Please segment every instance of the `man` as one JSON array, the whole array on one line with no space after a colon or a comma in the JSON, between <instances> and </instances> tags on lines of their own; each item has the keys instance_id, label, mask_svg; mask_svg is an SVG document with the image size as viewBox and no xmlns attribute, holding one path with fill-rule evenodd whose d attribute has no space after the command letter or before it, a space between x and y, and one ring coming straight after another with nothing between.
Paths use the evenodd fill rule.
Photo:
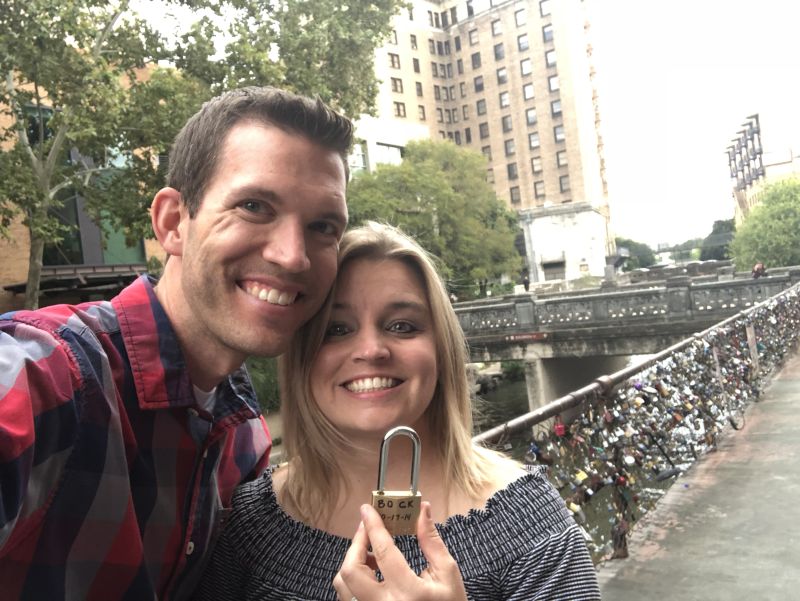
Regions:
<instances>
[{"instance_id":1,"label":"man","mask_svg":"<svg viewBox=\"0 0 800 601\"><path fill-rule=\"evenodd\" d=\"M14 599L180 599L190 595L236 486L266 469L271 441L242 364L248 355L278 356L295 330L319 309L336 275L338 242L346 226L346 155L352 140L352 123L320 103L275 89L251 88L231 92L207 103L183 128L172 147L167 187L157 193L150 208L155 235L169 256L159 283L143 276L111 301L9 313L0 319L0 597ZM368 533L380 538L380 529L370 525ZM395 569L398 584L409 574Z\"/></svg>"}]
</instances>

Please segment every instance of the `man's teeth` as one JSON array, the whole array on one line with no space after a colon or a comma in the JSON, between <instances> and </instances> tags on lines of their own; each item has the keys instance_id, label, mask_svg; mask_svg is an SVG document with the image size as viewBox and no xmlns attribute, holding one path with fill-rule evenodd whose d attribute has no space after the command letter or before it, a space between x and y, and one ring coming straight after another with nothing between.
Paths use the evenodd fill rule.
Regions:
<instances>
[{"instance_id":1,"label":"man's teeth","mask_svg":"<svg viewBox=\"0 0 800 601\"><path fill-rule=\"evenodd\" d=\"M280 291L274 288L268 289L255 284L249 284L245 289L247 293L254 297L272 304L276 304L284 306L292 304L295 300L297 296L297 293L293 293Z\"/></svg>"},{"instance_id":2,"label":"man's teeth","mask_svg":"<svg viewBox=\"0 0 800 601\"><path fill-rule=\"evenodd\" d=\"M349 391L359 393L391 388L398 385L399 381L392 378L378 377L355 380L347 383L345 386Z\"/></svg>"}]
</instances>

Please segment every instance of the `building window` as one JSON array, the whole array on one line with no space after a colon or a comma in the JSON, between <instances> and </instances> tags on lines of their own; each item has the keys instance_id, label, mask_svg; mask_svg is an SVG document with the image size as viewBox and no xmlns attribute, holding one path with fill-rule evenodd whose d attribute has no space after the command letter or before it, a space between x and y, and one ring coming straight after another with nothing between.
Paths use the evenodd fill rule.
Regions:
<instances>
[{"instance_id":1,"label":"building window","mask_svg":"<svg viewBox=\"0 0 800 601\"><path fill-rule=\"evenodd\" d=\"M441 28L441 25L440 16L438 12L436 13L434 13L434 23L435 27L440 28Z\"/></svg>"},{"instance_id":2,"label":"building window","mask_svg":"<svg viewBox=\"0 0 800 601\"><path fill-rule=\"evenodd\" d=\"M476 52L471 55L471 60L473 69L475 69L480 68L481 64L481 59L480 52Z\"/></svg>"},{"instance_id":3,"label":"building window","mask_svg":"<svg viewBox=\"0 0 800 601\"><path fill-rule=\"evenodd\" d=\"M540 6L540 13L542 17L550 15L551 11L550 0L540 0L539 4Z\"/></svg>"},{"instance_id":4,"label":"building window","mask_svg":"<svg viewBox=\"0 0 800 601\"><path fill-rule=\"evenodd\" d=\"M512 204L520 204L521 200L520 190L518 186L510 187L510 199Z\"/></svg>"},{"instance_id":5,"label":"building window","mask_svg":"<svg viewBox=\"0 0 800 601\"><path fill-rule=\"evenodd\" d=\"M483 78L482 76L478 76L474 78L474 89L476 93L481 92L484 90L484 85Z\"/></svg>"},{"instance_id":6,"label":"building window","mask_svg":"<svg viewBox=\"0 0 800 601\"><path fill-rule=\"evenodd\" d=\"M521 75L524 76L531 74L532 70L532 63L531 59L527 58L520 61L520 67Z\"/></svg>"},{"instance_id":7,"label":"building window","mask_svg":"<svg viewBox=\"0 0 800 601\"><path fill-rule=\"evenodd\" d=\"M504 91L499 94L499 99L500 107L503 108L510 106L510 97L508 92Z\"/></svg>"},{"instance_id":8,"label":"building window","mask_svg":"<svg viewBox=\"0 0 800 601\"><path fill-rule=\"evenodd\" d=\"M408 14L410 22L411 21L415 20L414 19L413 7L409 7L408 10Z\"/></svg>"},{"instance_id":9,"label":"building window","mask_svg":"<svg viewBox=\"0 0 800 601\"><path fill-rule=\"evenodd\" d=\"M454 85L449 87L449 94L450 100L454 100L456 99L455 92L455 87Z\"/></svg>"},{"instance_id":10,"label":"building window","mask_svg":"<svg viewBox=\"0 0 800 601\"><path fill-rule=\"evenodd\" d=\"M392 30L390 33L389 39L389 43L395 45L397 45L398 41L397 34L396 30Z\"/></svg>"},{"instance_id":11,"label":"building window","mask_svg":"<svg viewBox=\"0 0 800 601\"><path fill-rule=\"evenodd\" d=\"M528 83L523 86L523 96L525 100L529 100L533 98L534 96L534 87L532 83Z\"/></svg>"},{"instance_id":12,"label":"building window","mask_svg":"<svg viewBox=\"0 0 800 601\"><path fill-rule=\"evenodd\" d=\"M446 66L447 76L448 78L452 78L453 76L452 67L452 63L448 63Z\"/></svg>"},{"instance_id":13,"label":"building window","mask_svg":"<svg viewBox=\"0 0 800 601\"><path fill-rule=\"evenodd\" d=\"M448 88L444 85L441 89L441 93L443 101L448 101L449 99Z\"/></svg>"},{"instance_id":14,"label":"building window","mask_svg":"<svg viewBox=\"0 0 800 601\"><path fill-rule=\"evenodd\" d=\"M505 115L507 116L503 116L501 120L502 130L505 133L512 131L513 127L512 126L512 119L510 115Z\"/></svg>"},{"instance_id":15,"label":"building window","mask_svg":"<svg viewBox=\"0 0 800 601\"><path fill-rule=\"evenodd\" d=\"M462 118L465 120L469 118L468 115L468 105L463 105L462 108Z\"/></svg>"},{"instance_id":16,"label":"building window","mask_svg":"<svg viewBox=\"0 0 800 601\"><path fill-rule=\"evenodd\" d=\"M445 11L441 13L441 17L442 27L445 28L449 27L449 22L448 15L447 11Z\"/></svg>"},{"instance_id":17,"label":"building window","mask_svg":"<svg viewBox=\"0 0 800 601\"><path fill-rule=\"evenodd\" d=\"M542 172L542 162L541 157L531 157L531 168L533 174L537 174Z\"/></svg>"},{"instance_id":18,"label":"building window","mask_svg":"<svg viewBox=\"0 0 800 601\"><path fill-rule=\"evenodd\" d=\"M445 109L445 115L446 123L448 124L452 123L452 113L450 109Z\"/></svg>"},{"instance_id":19,"label":"building window","mask_svg":"<svg viewBox=\"0 0 800 601\"><path fill-rule=\"evenodd\" d=\"M523 8L514 12L515 23L518 27L526 24L527 20L527 16L526 9Z\"/></svg>"},{"instance_id":20,"label":"building window","mask_svg":"<svg viewBox=\"0 0 800 601\"><path fill-rule=\"evenodd\" d=\"M397 117L406 118L406 113L405 104L401 102L394 102L394 115Z\"/></svg>"},{"instance_id":21,"label":"building window","mask_svg":"<svg viewBox=\"0 0 800 601\"><path fill-rule=\"evenodd\" d=\"M543 42L548 42L553 41L553 29L552 24L548 24L542 27Z\"/></svg>"},{"instance_id":22,"label":"building window","mask_svg":"<svg viewBox=\"0 0 800 601\"><path fill-rule=\"evenodd\" d=\"M436 51L436 45L434 40L433 39L429 39L429 51L430 53L435 55Z\"/></svg>"},{"instance_id":23,"label":"building window","mask_svg":"<svg viewBox=\"0 0 800 601\"><path fill-rule=\"evenodd\" d=\"M428 16L429 24L431 27L434 26L433 13L431 10L427 11Z\"/></svg>"},{"instance_id":24,"label":"building window","mask_svg":"<svg viewBox=\"0 0 800 601\"><path fill-rule=\"evenodd\" d=\"M486 103L485 99L481 99L476 102L476 112L478 115L482 115L486 114L487 109L486 107Z\"/></svg>"},{"instance_id":25,"label":"building window","mask_svg":"<svg viewBox=\"0 0 800 601\"><path fill-rule=\"evenodd\" d=\"M438 66L436 62L431 62L431 69L433 79L438 77Z\"/></svg>"},{"instance_id":26,"label":"building window","mask_svg":"<svg viewBox=\"0 0 800 601\"><path fill-rule=\"evenodd\" d=\"M458 114L458 110L459 109L455 108L451 110L452 116L452 122L454 123L458 123L459 119Z\"/></svg>"},{"instance_id":27,"label":"building window","mask_svg":"<svg viewBox=\"0 0 800 601\"><path fill-rule=\"evenodd\" d=\"M508 156L515 154L515 144L513 139L509 139L504 141L504 145L505 155Z\"/></svg>"},{"instance_id":28,"label":"building window","mask_svg":"<svg viewBox=\"0 0 800 601\"><path fill-rule=\"evenodd\" d=\"M423 87L421 82L415 82L416 94L419 98L423 96Z\"/></svg>"},{"instance_id":29,"label":"building window","mask_svg":"<svg viewBox=\"0 0 800 601\"><path fill-rule=\"evenodd\" d=\"M537 121L536 108L530 108L526 110L526 121L527 125L535 125Z\"/></svg>"},{"instance_id":30,"label":"building window","mask_svg":"<svg viewBox=\"0 0 800 601\"><path fill-rule=\"evenodd\" d=\"M528 134L529 144L529 149L537 149L540 145L540 140L538 132L533 132Z\"/></svg>"},{"instance_id":31,"label":"building window","mask_svg":"<svg viewBox=\"0 0 800 601\"><path fill-rule=\"evenodd\" d=\"M559 181L560 189L561 192L567 192L570 190L569 177L568 175L564 175L559 177Z\"/></svg>"},{"instance_id":32,"label":"building window","mask_svg":"<svg viewBox=\"0 0 800 601\"><path fill-rule=\"evenodd\" d=\"M495 182L494 173L492 168L487 169L487 174L486 181L490 184L494 184Z\"/></svg>"},{"instance_id":33,"label":"building window","mask_svg":"<svg viewBox=\"0 0 800 601\"><path fill-rule=\"evenodd\" d=\"M402 93L403 91L403 86L402 79L398 78L391 78L391 85L392 91L398 93Z\"/></svg>"},{"instance_id":34,"label":"building window","mask_svg":"<svg viewBox=\"0 0 800 601\"><path fill-rule=\"evenodd\" d=\"M534 194L535 198L540 199L545 197L545 190L544 181L539 180L534 183Z\"/></svg>"},{"instance_id":35,"label":"building window","mask_svg":"<svg viewBox=\"0 0 800 601\"><path fill-rule=\"evenodd\" d=\"M554 49L546 51L545 56L545 60L547 67L551 67L556 65L556 54Z\"/></svg>"},{"instance_id":36,"label":"building window","mask_svg":"<svg viewBox=\"0 0 800 601\"><path fill-rule=\"evenodd\" d=\"M410 36L410 41L411 47L414 51L418 49L417 39L416 35L412 34Z\"/></svg>"},{"instance_id":37,"label":"building window","mask_svg":"<svg viewBox=\"0 0 800 601\"><path fill-rule=\"evenodd\" d=\"M470 17L474 16L474 9L472 4L472 0L467 0L466 4L467 12L467 16Z\"/></svg>"},{"instance_id":38,"label":"building window","mask_svg":"<svg viewBox=\"0 0 800 601\"><path fill-rule=\"evenodd\" d=\"M478 33L477 29L473 29L468 32L468 36L470 45L474 45L478 43Z\"/></svg>"},{"instance_id":39,"label":"building window","mask_svg":"<svg viewBox=\"0 0 800 601\"><path fill-rule=\"evenodd\" d=\"M506 67L502 67L497 70L497 82L499 85L506 84L508 80L507 71Z\"/></svg>"},{"instance_id":40,"label":"building window","mask_svg":"<svg viewBox=\"0 0 800 601\"><path fill-rule=\"evenodd\" d=\"M443 43L442 41L437 41L437 51L439 55L443 55L445 54L444 50Z\"/></svg>"},{"instance_id":41,"label":"building window","mask_svg":"<svg viewBox=\"0 0 800 601\"><path fill-rule=\"evenodd\" d=\"M494 46L494 56L496 60L501 60L505 57L503 43L499 43L495 45Z\"/></svg>"},{"instance_id":42,"label":"building window","mask_svg":"<svg viewBox=\"0 0 800 601\"><path fill-rule=\"evenodd\" d=\"M484 146L480 149L482 153L486 158L490 163L492 161L492 157L491 146L486 145L488 146Z\"/></svg>"},{"instance_id":43,"label":"building window","mask_svg":"<svg viewBox=\"0 0 800 601\"><path fill-rule=\"evenodd\" d=\"M466 97L466 84L465 82L461 82L459 83L460 97L462 98Z\"/></svg>"},{"instance_id":44,"label":"building window","mask_svg":"<svg viewBox=\"0 0 800 601\"><path fill-rule=\"evenodd\" d=\"M456 7L451 7L450 10L450 19L453 24L455 24L458 22L457 17L457 11Z\"/></svg>"},{"instance_id":45,"label":"building window","mask_svg":"<svg viewBox=\"0 0 800 601\"><path fill-rule=\"evenodd\" d=\"M442 139L446 139L446 133L440 129L439 134Z\"/></svg>"},{"instance_id":46,"label":"building window","mask_svg":"<svg viewBox=\"0 0 800 601\"><path fill-rule=\"evenodd\" d=\"M457 52L461 50L461 43L460 36L456 36L454 39L454 47Z\"/></svg>"},{"instance_id":47,"label":"building window","mask_svg":"<svg viewBox=\"0 0 800 601\"><path fill-rule=\"evenodd\" d=\"M509 180L516 180L518 177L517 163L507 163L507 175Z\"/></svg>"},{"instance_id":48,"label":"building window","mask_svg":"<svg viewBox=\"0 0 800 601\"><path fill-rule=\"evenodd\" d=\"M440 86L436 85L434 85L434 96L435 100L441 100L441 90Z\"/></svg>"},{"instance_id":49,"label":"building window","mask_svg":"<svg viewBox=\"0 0 800 601\"><path fill-rule=\"evenodd\" d=\"M561 115L562 111L561 102L560 98L551 102L551 112L552 116L556 116Z\"/></svg>"},{"instance_id":50,"label":"building window","mask_svg":"<svg viewBox=\"0 0 800 601\"><path fill-rule=\"evenodd\" d=\"M548 82L549 88L551 92L558 91L560 88L559 78L557 74L548 78Z\"/></svg>"},{"instance_id":51,"label":"building window","mask_svg":"<svg viewBox=\"0 0 800 601\"><path fill-rule=\"evenodd\" d=\"M437 117L437 123L443 123L444 121L443 111L440 107L436 109Z\"/></svg>"},{"instance_id":52,"label":"building window","mask_svg":"<svg viewBox=\"0 0 800 601\"><path fill-rule=\"evenodd\" d=\"M492 35L495 36L500 35L502 32L502 27L501 20L497 19L492 21L491 24Z\"/></svg>"},{"instance_id":53,"label":"building window","mask_svg":"<svg viewBox=\"0 0 800 601\"><path fill-rule=\"evenodd\" d=\"M568 162L566 150L562 150L557 152L556 157L558 166L563 167L568 165Z\"/></svg>"},{"instance_id":54,"label":"building window","mask_svg":"<svg viewBox=\"0 0 800 601\"><path fill-rule=\"evenodd\" d=\"M464 74L463 61L462 59L457 59L457 64L456 62L457 69L457 73L460 75Z\"/></svg>"},{"instance_id":55,"label":"building window","mask_svg":"<svg viewBox=\"0 0 800 601\"><path fill-rule=\"evenodd\" d=\"M413 58L413 69L415 73L420 73L420 64L419 59L415 58Z\"/></svg>"},{"instance_id":56,"label":"building window","mask_svg":"<svg viewBox=\"0 0 800 601\"><path fill-rule=\"evenodd\" d=\"M483 139L489 137L489 128L488 123L484 122L484 123L479 124L479 134L481 139Z\"/></svg>"},{"instance_id":57,"label":"building window","mask_svg":"<svg viewBox=\"0 0 800 601\"><path fill-rule=\"evenodd\" d=\"M389 54L389 59L390 65L392 68L399 69L400 67L400 58L398 54L390 53Z\"/></svg>"},{"instance_id":58,"label":"building window","mask_svg":"<svg viewBox=\"0 0 800 601\"><path fill-rule=\"evenodd\" d=\"M424 121L426 120L426 116L425 107L422 105L418 105L418 116L420 121Z\"/></svg>"},{"instance_id":59,"label":"building window","mask_svg":"<svg viewBox=\"0 0 800 601\"><path fill-rule=\"evenodd\" d=\"M553 128L554 134L554 138L556 142L561 142L565 140L565 134L563 125L558 125Z\"/></svg>"},{"instance_id":60,"label":"building window","mask_svg":"<svg viewBox=\"0 0 800 601\"><path fill-rule=\"evenodd\" d=\"M472 142L471 133L471 129L466 127L464 131L465 143L469 144Z\"/></svg>"},{"instance_id":61,"label":"building window","mask_svg":"<svg viewBox=\"0 0 800 601\"><path fill-rule=\"evenodd\" d=\"M529 45L528 34L526 33L518 36L518 47L519 51L526 51L529 49Z\"/></svg>"},{"instance_id":62,"label":"building window","mask_svg":"<svg viewBox=\"0 0 800 601\"><path fill-rule=\"evenodd\" d=\"M455 133L454 131L454 140L457 145L461 145L461 135L460 131L456 131Z\"/></svg>"}]
</instances>

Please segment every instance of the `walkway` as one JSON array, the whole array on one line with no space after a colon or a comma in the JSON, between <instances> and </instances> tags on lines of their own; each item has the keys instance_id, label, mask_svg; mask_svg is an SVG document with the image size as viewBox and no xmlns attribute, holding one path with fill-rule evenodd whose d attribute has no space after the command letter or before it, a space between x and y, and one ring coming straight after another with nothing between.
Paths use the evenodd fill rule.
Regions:
<instances>
[{"instance_id":1,"label":"walkway","mask_svg":"<svg viewBox=\"0 0 800 601\"><path fill-rule=\"evenodd\" d=\"M693 601L781 600L800 599L800 353L795 353L772 382L759 403L752 405L747 414L745 428L722 439L717 452L709 454L678 480L660 502L636 527L629 543L630 558L610 561L600 568L599 575L604 601L623 601L647 599Z\"/></svg>"}]
</instances>

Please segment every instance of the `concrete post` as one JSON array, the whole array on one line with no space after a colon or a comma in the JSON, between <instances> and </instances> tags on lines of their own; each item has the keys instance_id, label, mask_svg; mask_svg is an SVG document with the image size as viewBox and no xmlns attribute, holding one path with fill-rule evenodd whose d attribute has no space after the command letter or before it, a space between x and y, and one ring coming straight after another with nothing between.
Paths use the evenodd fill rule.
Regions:
<instances>
[{"instance_id":1,"label":"concrete post","mask_svg":"<svg viewBox=\"0 0 800 601\"><path fill-rule=\"evenodd\" d=\"M529 410L532 411L546 404L548 400L545 397L546 384L542 359L526 359L524 365Z\"/></svg>"}]
</instances>

